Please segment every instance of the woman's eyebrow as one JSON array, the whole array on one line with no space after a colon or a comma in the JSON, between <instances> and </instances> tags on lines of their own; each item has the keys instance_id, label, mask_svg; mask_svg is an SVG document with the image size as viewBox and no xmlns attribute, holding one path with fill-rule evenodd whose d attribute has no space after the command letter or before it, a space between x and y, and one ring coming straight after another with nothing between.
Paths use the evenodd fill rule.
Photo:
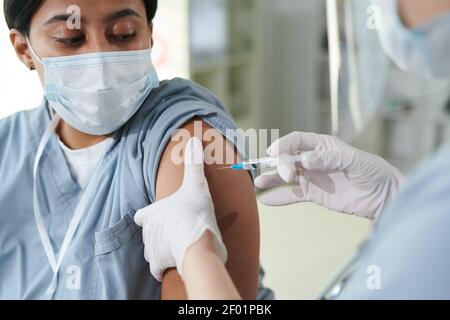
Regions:
<instances>
[{"instance_id":1,"label":"woman's eyebrow","mask_svg":"<svg viewBox=\"0 0 450 320\"><path fill-rule=\"evenodd\" d=\"M106 17L105 21L108 22L114 21L122 18L130 16L134 16L140 18L141 18L141 15L137 12L134 10L130 8L128 8L116 12Z\"/></svg>"},{"instance_id":2,"label":"woman's eyebrow","mask_svg":"<svg viewBox=\"0 0 450 320\"><path fill-rule=\"evenodd\" d=\"M107 23L108 22L114 21L128 16L134 16L140 18L142 18L140 14L134 10L130 8L128 8L116 12L108 16L104 19ZM48 20L44 23L44 25L48 25L52 23L61 22L65 22L69 20L72 16L72 14L61 14L53 17ZM81 20L82 24L84 22L84 18L82 16Z\"/></svg>"},{"instance_id":3,"label":"woman's eyebrow","mask_svg":"<svg viewBox=\"0 0 450 320\"><path fill-rule=\"evenodd\" d=\"M66 22L74 15L70 14L60 14L62 15L57 15L51 18L44 23L44 25L48 25L52 23L61 22ZM85 19L81 18L81 22L85 21L83 20Z\"/></svg>"}]
</instances>

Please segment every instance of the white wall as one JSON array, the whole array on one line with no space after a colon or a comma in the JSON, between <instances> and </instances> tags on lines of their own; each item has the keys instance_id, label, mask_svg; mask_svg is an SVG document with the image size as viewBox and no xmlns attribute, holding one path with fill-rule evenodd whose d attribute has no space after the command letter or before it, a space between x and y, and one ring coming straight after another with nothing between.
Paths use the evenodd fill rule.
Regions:
<instances>
[{"instance_id":1,"label":"white wall","mask_svg":"<svg viewBox=\"0 0 450 320\"><path fill-rule=\"evenodd\" d=\"M323 10L325 4L323 0L309 0L305 1L293 0L263 0L262 11L262 27L261 34L262 40L261 91L263 103L262 107L264 114L263 128L281 128L283 132L294 130L313 131L318 130L320 108L318 98L320 78L320 50L325 22L325 18Z\"/></svg>"},{"instance_id":2,"label":"white wall","mask_svg":"<svg viewBox=\"0 0 450 320\"><path fill-rule=\"evenodd\" d=\"M8 29L6 25L3 13L3 0L0 0L0 118L7 116L19 111L36 107L40 104L43 92L42 88L36 73L28 70L18 59L10 43Z\"/></svg>"}]
</instances>

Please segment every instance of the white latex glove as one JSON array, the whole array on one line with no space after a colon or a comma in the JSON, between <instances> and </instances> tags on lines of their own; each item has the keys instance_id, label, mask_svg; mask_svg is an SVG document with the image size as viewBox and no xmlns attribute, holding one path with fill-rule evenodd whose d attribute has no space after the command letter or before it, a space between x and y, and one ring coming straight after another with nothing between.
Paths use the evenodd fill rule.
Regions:
<instances>
[{"instance_id":1,"label":"white latex glove","mask_svg":"<svg viewBox=\"0 0 450 320\"><path fill-rule=\"evenodd\" d=\"M265 173L256 179L255 184L259 189L267 189L285 185L291 185L287 188L274 190L264 194L259 198L262 203L271 206L280 206L303 202L312 202L331 210L367 218L372 220L377 219L387 204L398 192L400 185L405 178L399 171L382 158L357 149L332 136L320 135L312 133L295 132L275 142L268 150L268 154L273 157L280 157L278 170ZM301 163L293 163L287 155L301 154Z\"/></svg>"},{"instance_id":2,"label":"white latex glove","mask_svg":"<svg viewBox=\"0 0 450 320\"><path fill-rule=\"evenodd\" d=\"M215 218L214 207L206 178L204 174L204 160L202 143L198 138L192 138L188 143L185 150L185 157L184 180L182 186L176 193L137 212L135 216L135 222L143 228L143 235L145 259L149 262L152 275L161 282L164 271L170 268L177 267L179 273L182 277L183 272L182 268L185 254L188 248L199 240L207 230L211 231L215 239L215 246L220 257L225 264L227 257L227 251L225 247Z\"/></svg>"}]
</instances>

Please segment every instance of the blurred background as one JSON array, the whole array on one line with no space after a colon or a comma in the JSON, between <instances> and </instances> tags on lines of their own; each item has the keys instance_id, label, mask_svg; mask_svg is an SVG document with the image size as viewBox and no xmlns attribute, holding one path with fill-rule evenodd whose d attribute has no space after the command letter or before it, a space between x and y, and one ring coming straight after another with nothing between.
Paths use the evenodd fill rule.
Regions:
<instances>
[{"instance_id":1,"label":"blurred background","mask_svg":"<svg viewBox=\"0 0 450 320\"><path fill-rule=\"evenodd\" d=\"M375 29L371 25L374 12L369 0L337 0L331 11L326 0L159 0L159 9L154 23L155 37L154 61L161 79L180 77L191 79L205 86L217 94L228 107L241 128L279 129L282 135L297 130L339 135L345 140L367 151L381 155L405 173L413 172L414 167L450 139L449 104L450 89L448 80L430 81L399 71L382 53ZM371 231L371 224L356 218L338 215L310 204L304 204L283 208L271 208L260 206L262 238L262 263L266 271L266 285L273 288L278 299L314 299L339 268L357 249ZM0 10L0 117L5 117L18 111L38 106L42 98L42 91L36 74L27 70L18 60L9 42L8 31ZM330 62L339 61L338 73L330 71ZM330 24L336 32L326 32Z\"/></svg>"}]
</instances>

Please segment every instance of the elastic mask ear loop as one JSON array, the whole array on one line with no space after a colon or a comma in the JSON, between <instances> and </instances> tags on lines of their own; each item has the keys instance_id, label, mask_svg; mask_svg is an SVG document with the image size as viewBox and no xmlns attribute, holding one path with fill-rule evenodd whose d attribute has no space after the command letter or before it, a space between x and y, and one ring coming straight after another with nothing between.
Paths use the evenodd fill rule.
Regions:
<instances>
[{"instance_id":1,"label":"elastic mask ear loop","mask_svg":"<svg viewBox=\"0 0 450 320\"><path fill-rule=\"evenodd\" d=\"M29 39L27 35L26 40L28 47L33 56L37 59L40 64L43 65L43 63L41 59L36 53L33 48ZM54 110L49 104L47 101L47 109L49 113L51 119L54 119L55 115L56 117L56 113Z\"/></svg>"},{"instance_id":2,"label":"elastic mask ear loop","mask_svg":"<svg viewBox=\"0 0 450 320\"><path fill-rule=\"evenodd\" d=\"M36 53L33 48L29 39L27 35L26 37L26 41L29 49L32 54L41 65L43 65L43 63L41 59Z\"/></svg>"}]
</instances>

